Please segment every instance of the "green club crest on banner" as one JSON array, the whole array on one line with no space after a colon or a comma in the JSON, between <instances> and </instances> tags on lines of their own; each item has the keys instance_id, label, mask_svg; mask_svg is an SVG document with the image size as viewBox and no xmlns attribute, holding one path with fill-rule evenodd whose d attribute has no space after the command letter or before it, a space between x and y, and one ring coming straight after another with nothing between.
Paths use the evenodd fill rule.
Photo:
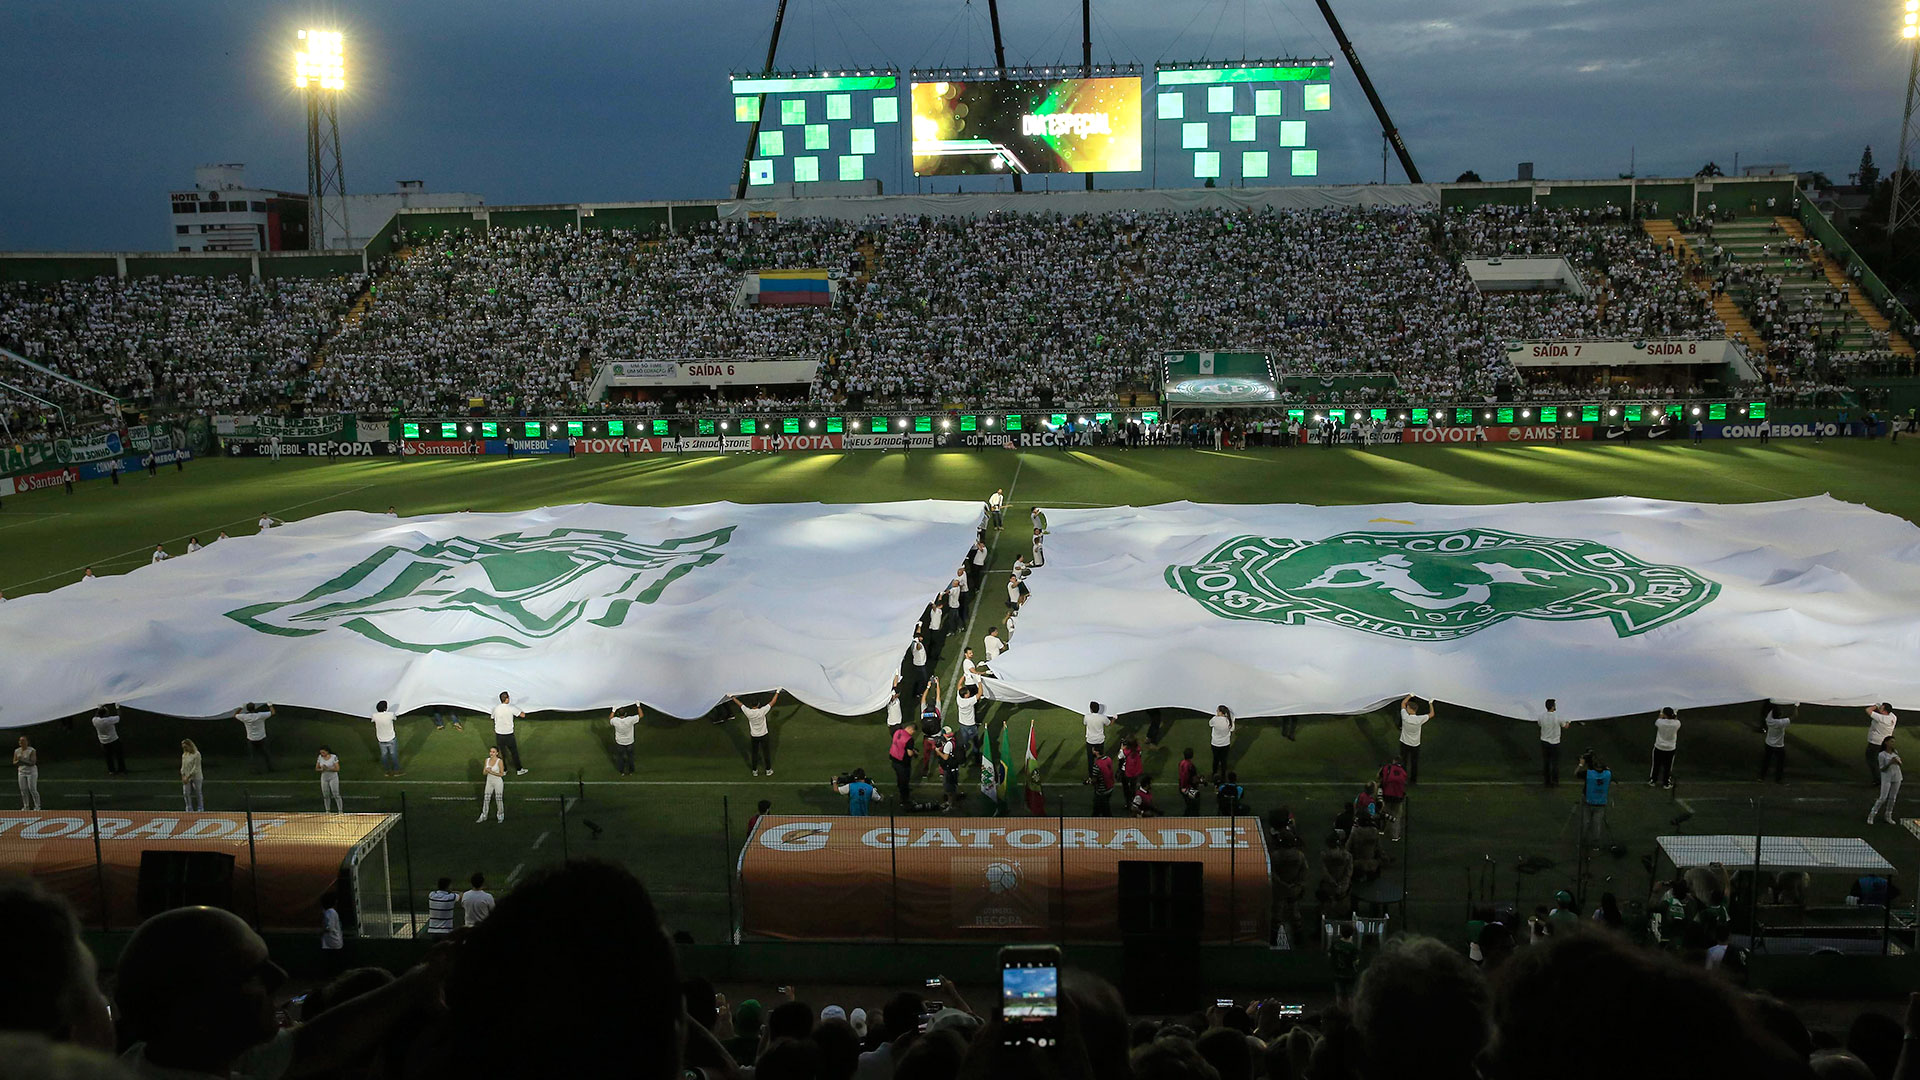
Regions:
<instances>
[{"instance_id":1,"label":"green club crest on banner","mask_svg":"<svg viewBox=\"0 0 1920 1080\"><path fill-rule=\"evenodd\" d=\"M677 578L720 559L736 525L693 536L648 543L608 530L558 529L540 535L513 533L482 539L456 537L411 548L389 545L297 599L249 606L226 613L227 617L262 633L302 637L333 629L350 631L395 648L416 652L457 651L488 644L527 649L580 623L603 627L620 627L634 604L652 604Z\"/></svg>"},{"instance_id":2,"label":"green club crest on banner","mask_svg":"<svg viewBox=\"0 0 1920 1080\"><path fill-rule=\"evenodd\" d=\"M1636 635L1694 613L1715 598L1720 586L1682 567L1646 563L1620 550L1589 540L1531 536L1478 528L1439 532L1346 532L1317 542L1241 535L1221 544L1196 564L1168 566L1164 580L1220 617L1299 625L1315 621L1411 641L1452 641L1511 619L1569 620L1607 618L1620 638Z\"/></svg>"}]
</instances>

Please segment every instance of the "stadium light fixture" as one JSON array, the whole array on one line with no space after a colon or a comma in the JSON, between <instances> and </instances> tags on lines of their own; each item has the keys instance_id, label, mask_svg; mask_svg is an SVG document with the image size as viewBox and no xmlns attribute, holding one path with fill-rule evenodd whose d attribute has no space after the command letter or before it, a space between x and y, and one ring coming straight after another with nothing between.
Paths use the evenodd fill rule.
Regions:
<instances>
[{"instance_id":1,"label":"stadium light fixture","mask_svg":"<svg viewBox=\"0 0 1920 1080\"><path fill-rule=\"evenodd\" d=\"M1920 0L1906 0L1904 7L1903 24L1901 32L1902 38L1910 40L1920 36Z\"/></svg>"},{"instance_id":2,"label":"stadium light fixture","mask_svg":"<svg viewBox=\"0 0 1920 1080\"><path fill-rule=\"evenodd\" d=\"M897 427L901 429L905 429L907 425L907 421L904 417L897 421Z\"/></svg>"},{"instance_id":3,"label":"stadium light fixture","mask_svg":"<svg viewBox=\"0 0 1920 1080\"><path fill-rule=\"evenodd\" d=\"M1484 419L1488 420L1492 420L1494 418L1494 414L1491 410L1484 413Z\"/></svg>"},{"instance_id":4,"label":"stadium light fixture","mask_svg":"<svg viewBox=\"0 0 1920 1080\"><path fill-rule=\"evenodd\" d=\"M1697 406L1692 408L1692 415L1697 416L1701 414L1701 409Z\"/></svg>"},{"instance_id":5,"label":"stadium light fixture","mask_svg":"<svg viewBox=\"0 0 1920 1080\"><path fill-rule=\"evenodd\" d=\"M817 427L817 420L809 419L808 424L808 429L813 429Z\"/></svg>"},{"instance_id":6,"label":"stadium light fixture","mask_svg":"<svg viewBox=\"0 0 1920 1080\"><path fill-rule=\"evenodd\" d=\"M1530 409L1522 410L1521 415L1523 419L1530 418L1532 414Z\"/></svg>"},{"instance_id":7,"label":"stadium light fixture","mask_svg":"<svg viewBox=\"0 0 1920 1080\"><path fill-rule=\"evenodd\" d=\"M1608 416L1611 417L1617 416L1619 411L1617 408L1609 408L1608 412Z\"/></svg>"},{"instance_id":8,"label":"stadium light fixture","mask_svg":"<svg viewBox=\"0 0 1920 1080\"><path fill-rule=\"evenodd\" d=\"M549 423L547 427L548 433L551 434L557 433L558 429L558 423Z\"/></svg>"},{"instance_id":9,"label":"stadium light fixture","mask_svg":"<svg viewBox=\"0 0 1920 1080\"><path fill-rule=\"evenodd\" d=\"M951 424L949 420L943 419L941 425L942 429L946 430L950 429Z\"/></svg>"},{"instance_id":10,"label":"stadium light fixture","mask_svg":"<svg viewBox=\"0 0 1920 1080\"><path fill-rule=\"evenodd\" d=\"M474 431L474 426L470 423L465 425L465 430L469 435Z\"/></svg>"},{"instance_id":11,"label":"stadium light fixture","mask_svg":"<svg viewBox=\"0 0 1920 1080\"><path fill-rule=\"evenodd\" d=\"M995 421L993 417L990 416L985 418L985 422L986 426L990 427L994 426Z\"/></svg>"},{"instance_id":12,"label":"stadium light fixture","mask_svg":"<svg viewBox=\"0 0 1920 1080\"><path fill-rule=\"evenodd\" d=\"M322 90L344 91L344 56L343 35L340 31L300 30L296 36L305 46L296 52L294 86L301 89L316 87Z\"/></svg>"},{"instance_id":13,"label":"stadium light fixture","mask_svg":"<svg viewBox=\"0 0 1920 1080\"><path fill-rule=\"evenodd\" d=\"M722 420L719 425L722 430L727 430L729 427L729 422L725 420Z\"/></svg>"}]
</instances>

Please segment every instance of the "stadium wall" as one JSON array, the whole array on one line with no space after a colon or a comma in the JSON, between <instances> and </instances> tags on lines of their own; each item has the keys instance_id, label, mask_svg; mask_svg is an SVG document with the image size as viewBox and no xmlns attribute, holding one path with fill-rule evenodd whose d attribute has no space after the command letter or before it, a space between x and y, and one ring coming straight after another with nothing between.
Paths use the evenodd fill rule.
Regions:
<instances>
[{"instance_id":1,"label":"stadium wall","mask_svg":"<svg viewBox=\"0 0 1920 1080\"><path fill-rule=\"evenodd\" d=\"M1609 205L1625 207L1637 202L1659 202L1657 216L1668 217L1682 213L1704 212L1708 205L1717 202L1721 210L1744 216L1767 213L1766 199L1776 199L1775 213L1791 214L1796 190L1796 176L1769 176L1639 180L1551 180L1440 184L1440 203L1444 208L1467 210L1489 205L1534 205L1558 209L1596 209Z\"/></svg>"}]
</instances>

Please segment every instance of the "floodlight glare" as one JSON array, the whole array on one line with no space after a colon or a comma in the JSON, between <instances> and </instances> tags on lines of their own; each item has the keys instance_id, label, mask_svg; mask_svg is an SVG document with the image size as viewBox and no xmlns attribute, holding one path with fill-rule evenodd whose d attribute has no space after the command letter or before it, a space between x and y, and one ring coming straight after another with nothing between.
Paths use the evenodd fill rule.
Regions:
<instances>
[{"instance_id":1,"label":"floodlight glare","mask_svg":"<svg viewBox=\"0 0 1920 1080\"><path fill-rule=\"evenodd\" d=\"M472 424L468 423L465 427L465 431L468 433L472 433L474 429Z\"/></svg>"},{"instance_id":2,"label":"floodlight glare","mask_svg":"<svg viewBox=\"0 0 1920 1080\"><path fill-rule=\"evenodd\" d=\"M1527 410L1522 410L1521 414L1523 419L1531 417L1531 409Z\"/></svg>"},{"instance_id":3,"label":"floodlight glare","mask_svg":"<svg viewBox=\"0 0 1920 1080\"><path fill-rule=\"evenodd\" d=\"M897 427L903 429L907 426L907 420L903 418L897 422Z\"/></svg>"},{"instance_id":4,"label":"floodlight glare","mask_svg":"<svg viewBox=\"0 0 1920 1080\"><path fill-rule=\"evenodd\" d=\"M817 425L817 421L810 419L808 422L809 429L814 429Z\"/></svg>"},{"instance_id":5,"label":"floodlight glare","mask_svg":"<svg viewBox=\"0 0 1920 1080\"><path fill-rule=\"evenodd\" d=\"M989 427L993 427L995 422L993 417L987 417L985 421L986 425Z\"/></svg>"},{"instance_id":6,"label":"floodlight glare","mask_svg":"<svg viewBox=\"0 0 1920 1080\"><path fill-rule=\"evenodd\" d=\"M1608 411L1608 417L1618 416L1618 408L1610 408Z\"/></svg>"},{"instance_id":7,"label":"floodlight glare","mask_svg":"<svg viewBox=\"0 0 1920 1080\"><path fill-rule=\"evenodd\" d=\"M1692 410L1692 415L1698 416L1702 410L1698 407L1694 407Z\"/></svg>"},{"instance_id":8,"label":"floodlight glare","mask_svg":"<svg viewBox=\"0 0 1920 1080\"><path fill-rule=\"evenodd\" d=\"M342 33L337 31L301 30L297 36L306 46L295 54L296 70L294 80L296 88L317 87L324 90L344 90L344 53Z\"/></svg>"}]
</instances>

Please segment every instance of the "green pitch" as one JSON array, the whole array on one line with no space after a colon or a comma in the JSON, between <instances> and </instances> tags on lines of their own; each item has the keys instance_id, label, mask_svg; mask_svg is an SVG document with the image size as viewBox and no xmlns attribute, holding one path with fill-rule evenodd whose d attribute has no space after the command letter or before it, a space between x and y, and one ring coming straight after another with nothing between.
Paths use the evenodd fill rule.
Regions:
<instances>
[{"instance_id":1,"label":"green pitch","mask_svg":"<svg viewBox=\"0 0 1920 1080\"><path fill-rule=\"evenodd\" d=\"M1920 521L1917 444L1838 440L1759 444L1427 447L1324 450L960 451L728 456L309 461L210 460L162 473L8 498L0 509L0 587L9 597L70 584L88 565L104 576L145 564L156 542L178 555L190 537L249 533L263 511L288 520L343 509L415 514L516 509L580 501L666 505L724 500L857 502L921 498L977 499L1004 487L1016 526L1030 508L1164 502L1507 502L1626 495L1741 503L1827 493ZM209 809L319 810L311 760L323 742L340 754L350 810L408 810L405 842L420 907L435 878L484 871L496 885L569 854L593 853L625 861L650 882L668 920L706 942L720 939L729 921L728 881L747 817L762 798L784 813L842 812L826 778L859 765L886 776L879 717L842 718L783 703L773 718L776 777L750 776L743 723L649 715L639 731L636 777L617 778L602 716L539 717L521 727L528 777L509 776L507 822L475 824L488 723L468 715L464 731L436 731L423 713L402 719L403 778L382 779L370 723L285 710L269 725L278 771L263 777L248 772L239 723L130 715L122 727L133 773L107 778L90 727L43 725L25 730L41 749L46 809L177 809L177 740L191 736L205 752ZM1586 892L1638 900L1648 883L1638 859L1677 814L1692 811L1684 831L1863 835L1895 862L1910 893L1920 845L1904 828L1865 825L1864 719L1856 709L1805 709L1789 740L1788 787L1754 783L1761 747L1749 709L1687 714L1672 793L1642 787L1652 732L1645 716L1577 726L1567 737L1561 789L1541 789L1532 725L1444 708L1427 732L1408 839L1393 852L1407 861L1412 925L1453 939L1464 917L1467 884L1488 856L1499 866L1495 893L1530 906L1573 884L1572 761L1582 747L1594 747L1616 768L1615 828L1629 855L1598 858ZM1397 741L1391 719L1380 715L1307 717L1291 743L1269 722L1243 723L1235 760L1257 812L1290 804L1314 850L1339 807L1373 774ZM1030 717L1039 720L1050 808L1085 814L1077 715L1042 706L993 707L1020 743ZM1176 719L1147 769L1169 777L1182 746L1205 747L1202 718ZM1004 570L1025 547L1013 529L994 548L994 566ZM1545 857L1556 865L1526 877L1512 871L1521 856ZM1819 901L1836 904L1846 882L1816 881ZM960 644L950 641L939 668L949 684ZM395 861L395 888L405 889L406 860ZM1178 795L1164 785L1160 804L1177 809ZM989 621L971 626L976 646ZM386 688L366 687L370 705Z\"/></svg>"}]
</instances>

